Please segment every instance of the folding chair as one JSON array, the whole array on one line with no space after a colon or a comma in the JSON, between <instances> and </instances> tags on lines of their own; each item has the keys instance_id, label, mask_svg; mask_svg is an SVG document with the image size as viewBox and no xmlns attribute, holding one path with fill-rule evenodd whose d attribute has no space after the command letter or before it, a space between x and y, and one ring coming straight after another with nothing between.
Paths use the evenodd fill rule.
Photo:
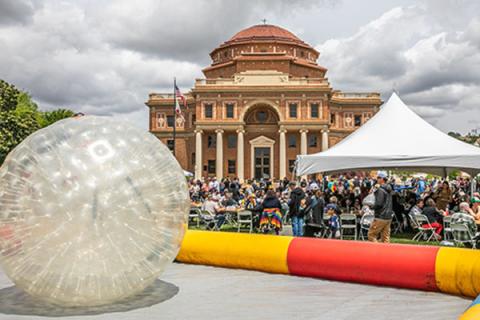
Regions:
<instances>
[{"instance_id":1,"label":"folding chair","mask_svg":"<svg viewBox=\"0 0 480 320\"><path fill-rule=\"evenodd\" d=\"M352 214L341 214L340 217L340 237L343 241L344 237L353 237L354 240L357 240L357 230L356 219L356 215ZM348 230L349 230L353 231L353 235L350 231L347 233L344 232Z\"/></svg>"},{"instance_id":2,"label":"folding chair","mask_svg":"<svg viewBox=\"0 0 480 320\"><path fill-rule=\"evenodd\" d=\"M214 215L208 211L204 210L202 211L201 212L200 219L200 223L205 224L205 229L208 230L218 230L217 226L217 222Z\"/></svg>"},{"instance_id":3,"label":"folding chair","mask_svg":"<svg viewBox=\"0 0 480 320\"><path fill-rule=\"evenodd\" d=\"M369 213L365 213L361 218L360 223L360 237L358 237L362 240L366 240L365 237L367 235L371 225L375 217L374 214Z\"/></svg>"},{"instance_id":4,"label":"folding chair","mask_svg":"<svg viewBox=\"0 0 480 320\"><path fill-rule=\"evenodd\" d=\"M200 209L195 207L193 207L190 209L189 216L189 224L190 226L190 222L194 222L196 221L197 228L201 227L200 226L201 216L202 213Z\"/></svg>"},{"instance_id":5,"label":"folding chair","mask_svg":"<svg viewBox=\"0 0 480 320\"><path fill-rule=\"evenodd\" d=\"M395 234L396 234L402 231L402 226L399 220L398 219L397 215L394 213L392 217L392 233Z\"/></svg>"},{"instance_id":6,"label":"folding chair","mask_svg":"<svg viewBox=\"0 0 480 320\"><path fill-rule=\"evenodd\" d=\"M435 232L435 228L431 226L430 222L426 216L421 214L418 214L414 216L418 229L418 232L416 236L415 236L413 240L419 241L422 236L428 242L432 240L433 238L436 242L438 240Z\"/></svg>"},{"instance_id":7,"label":"folding chair","mask_svg":"<svg viewBox=\"0 0 480 320\"><path fill-rule=\"evenodd\" d=\"M247 225L248 227L249 233L252 233L253 229L253 219L252 212L248 210L242 210L237 213L237 219L238 227L237 232L240 232L243 228L241 227Z\"/></svg>"},{"instance_id":8,"label":"folding chair","mask_svg":"<svg viewBox=\"0 0 480 320\"><path fill-rule=\"evenodd\" d=\"M453 236L451 228L451 216L445 216L443 219L443 226L444 240L454 239L453 238Z\"/></svg>"},{"instance_id":9,"label":"folding chair","mask_svg":"<svg viewBox=\"0 0 480 320\"><path fill-rule=\"evenodd\" d=\"M471 244L473 249L476 249L476 241L470 230L466 224L459 224L451 223L450 227L453 235L453 239L455 244L459 243L466 244L464 243L469 243Z\"/></svg>"}]
</instances>

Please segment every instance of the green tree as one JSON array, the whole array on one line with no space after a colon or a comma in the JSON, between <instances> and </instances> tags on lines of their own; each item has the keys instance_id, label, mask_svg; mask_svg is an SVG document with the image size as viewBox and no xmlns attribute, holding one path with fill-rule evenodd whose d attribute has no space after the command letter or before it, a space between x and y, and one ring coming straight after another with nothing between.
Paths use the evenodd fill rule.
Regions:
<instances>
[{"instance_id":1,"label":"green tree","mask_svg":"<svg viewBox=\"0 0 480 320\"><path fill-rule=\"evenodd\" d=\"M15 109L17 105L17 100L20 93L20 91L10 84L5 81L0 79L0 111L10 111Z\"/></svg>"},{"instance_id":2,"label":"green tree","mask_svg":"<svg viewBox=\"0 0 480 320\"><path fill-rule=\"evenodd\" d=\"M42 115L41 127L45 127L54 123L57 121L74 116L74 112L68 109L55 109L57 110L43 112Z\"/></svg>"},{"instance_id":3,"label":"green tree","mask_svg":"<svg viewBox=\"0 0 480 320\"><path fill-rule=\"evenodd\" d=\"M20 117L15 111L0 111L0 164L2 164L9 152L21 142L29 135L39 129L39 125L33 112L25 113Z\"/></svg>"},{"instance_id":4,"label":"green tree","mask_svg":"<svg viewBox=\"0 0 480 320\"><path fill-rule=\"evenodd\" d=\"M43 112L39 110L38 106L27 92L20 91L10 84L5 81L0 79L0 165L3 163L8 153L20 143L29 135L39 129L47 126L57 121L74 115L73 111L66 109L60 109Z\"/></svg>"}]
</instances>

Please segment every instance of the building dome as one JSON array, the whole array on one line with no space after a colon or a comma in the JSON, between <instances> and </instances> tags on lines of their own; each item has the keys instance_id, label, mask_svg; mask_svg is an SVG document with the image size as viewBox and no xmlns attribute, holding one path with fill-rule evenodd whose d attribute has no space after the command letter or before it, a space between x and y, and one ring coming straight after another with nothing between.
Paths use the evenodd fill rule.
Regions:
<instances>
[{"instance_id":1,"label":"building dome","mask_svg":"<svg viewBox=\"0 0 480 320\"><path fill-rule=\"evenodd\" d=\"M319 56L319 52L286 29L274 25L264 24L260 24L249 27L238 32L211 52L212 65L202 70L207 78L231 78L234 74L250 70L273 70L287 74L294 77L322 78L327 70L315 63Z\"/></svg>"},{"instance_id":2,"label":"building dome","mask_svg":"<svg viewBox=\"0 0 480 320\"><path fill-rule=\"evenodd\" d=\"M283 28L277 26L266 24L258 24L242 30L237 33L227 41L227 43L260 40L277 40L290 42L301 43L305 43L289 31Z\"/></svg>"}]
</instances>

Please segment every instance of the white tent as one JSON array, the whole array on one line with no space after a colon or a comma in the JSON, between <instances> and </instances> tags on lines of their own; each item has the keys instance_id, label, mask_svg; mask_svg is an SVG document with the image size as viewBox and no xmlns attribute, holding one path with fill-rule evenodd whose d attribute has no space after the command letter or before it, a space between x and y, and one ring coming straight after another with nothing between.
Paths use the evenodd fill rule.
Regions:
<instances>
[{"instance_id":1,"label":"white tent","mask_svg":"<svg viewBox=\"0 0 480 320\"><path fill-rule=\"evenodd\" d=\"M296 172L298 176L322 172L327 173L337 172L355 169L397 169L432 173L445 176L455 169L459 169L475 176L480 172L480 148L460 141L440 131L425 121L404 104L394 92L387 102L383 105L378 113L356 131L339 143L326 151L314 154L297 156Z\"/></svg>"}]
</instances>

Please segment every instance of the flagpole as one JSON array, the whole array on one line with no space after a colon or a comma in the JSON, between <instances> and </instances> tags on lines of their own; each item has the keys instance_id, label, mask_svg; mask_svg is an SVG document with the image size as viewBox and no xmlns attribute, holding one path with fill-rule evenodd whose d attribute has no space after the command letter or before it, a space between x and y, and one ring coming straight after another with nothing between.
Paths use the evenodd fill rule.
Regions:
<instances>
[{"instance_id":1,"label":"flagpole","mask_svg":"<svg viewBox=\"0 0 480 320\"><path fill-rule=\"evenodd\" d=\"M174 85L173 89L174 93L173 108L174 117L173 132L173 155L175 156L176 137L176 89L175 91L176 85L176 79L174 76Z\"/></svg>"}]
</instances>

